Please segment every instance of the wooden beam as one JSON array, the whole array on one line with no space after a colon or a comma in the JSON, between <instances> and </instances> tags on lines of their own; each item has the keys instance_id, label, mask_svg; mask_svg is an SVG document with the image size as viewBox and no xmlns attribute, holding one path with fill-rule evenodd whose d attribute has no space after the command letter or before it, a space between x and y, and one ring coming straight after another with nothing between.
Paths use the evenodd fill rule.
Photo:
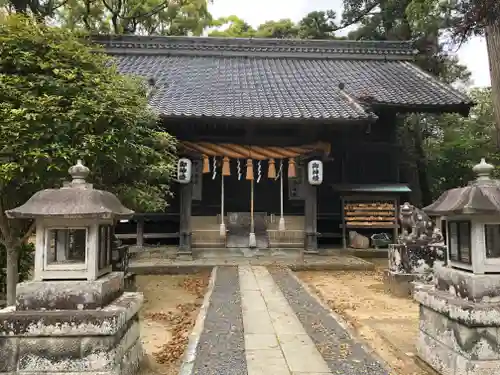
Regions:
<instances>
[{"instance_id":1,"label":"wooden beam","mask_svg":"<svg viewBox=\"0 0 500 375\"><path fill-rule=\"evenodd\" d=\"M144 221L142 218L138 218L137 222L136 231L136 246L139 247L143 247L144 243Z\"/></svg>"},{"instance_id":2,"label":"wooden beam","mask_svg":"<svg viewBox=\"0 0 500 375\"><path fill-rule=\"evenodd\" d=\"M192 256L192 234L191 225L192 203L192 198L193 186L190 182L189 184L182 184L180 187L180 225L179 234L180 232L178 255L183 255Z\"/></svg>"},{"instance_id":3,"label":"wooden beam","mask_svg":"<svg viewBox=\"0 0 500 375\"><path fill-rule=\"evenodd\" d=\"M304 166L304 171L303 190L305 195L304 206L304 221L305 229L304 227L305 235L304 248L306 253L313 254L318 254L318 244L317 221L317 187L310 185L306 177L307 173L306 166Z\"/></svg>"},{"instance_id":4,"label":"wooden beam","mask_svg":"<svg viewBox=\"0 0 500 375\"><path fill-rule=\"evenodd\" d=\"M143 239L160 239L175 238L179 238L179 234L178 232L176 233L144 233L143 235ZM119 239L135 239L137 238L137 234L129 233L127 234L115 234L115 237Z\"/></svg>"}]
</instances>

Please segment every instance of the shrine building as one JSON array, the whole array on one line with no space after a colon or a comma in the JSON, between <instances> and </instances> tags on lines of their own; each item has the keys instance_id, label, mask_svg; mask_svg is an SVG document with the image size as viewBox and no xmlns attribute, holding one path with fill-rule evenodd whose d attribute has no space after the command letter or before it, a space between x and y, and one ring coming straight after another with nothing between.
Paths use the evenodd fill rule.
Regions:
<instances>
[{"instance_id":1,"label":"shrine building","mask_svg":"<svg viewBox=\"0 0 500 375\"><path fill-rule=\"evenodd\" d=\"M304 248L310 253L324 246L346 246L349 242L349 232L356 231L367 236L385 232L393 238L397 232L397 208L411 190L406 176L401 175L400 156L396 125L398 116L410 113L435 113L454 112L467 116L472 103L468 97L414 65L416 51L410 42L288 40L192 37L101 36L96 39L115 60L120 73L143 76L150 85L149 103L161 118L164 129L179 140L178 152L184 166L191 167L188 183L183 183L184 173L172 187L175 194L165 212L136 213L134 219L117 227L118 236L140 246L146 244L178 244L181 253L191 253L192 249L219 248Z\"/></svg>"}]
</instances>

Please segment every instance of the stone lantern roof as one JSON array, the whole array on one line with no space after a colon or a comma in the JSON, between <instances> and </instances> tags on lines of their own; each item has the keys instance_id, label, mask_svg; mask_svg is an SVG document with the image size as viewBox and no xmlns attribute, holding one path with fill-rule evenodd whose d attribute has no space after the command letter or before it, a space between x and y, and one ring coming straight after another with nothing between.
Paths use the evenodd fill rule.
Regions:
<instances>
[{"instance_id":1,"label":"stone lantern roof","mask_svg":"<svg viewBox=\"0 0 500 375\"><path fill-rule=\"evenodd\" d=\"M37 218L44 217L85 218L101 218L105 219L114 218L126 218L132 216L134 211L124 207L118 198L113 194L109 192L94 189L92 184L86 183L86 178L90 171L79 159L76 165L72 166L68 171L72 178L71 182L65 184L62 188L56 189L48 189L37 192L24 204L16 208L5 211L8 218Z\"/></svg>"},{"instance_id":2,"label":"stone lantern roof","mask_svg":"<svg viewBox=\"0 0 500 375\"><path fill-rule=\"evenodd\" d=\"M477 174L477 178L464 187L451 189L445 192L433 203L422 210L431 215L443 216L456 215L485 214L496 214L500 213L500 180L490 179L490 173L494 170L494 166L487 163L483 157L480 163L473 167L473 171Z\"/></svg>"}]
</instances>

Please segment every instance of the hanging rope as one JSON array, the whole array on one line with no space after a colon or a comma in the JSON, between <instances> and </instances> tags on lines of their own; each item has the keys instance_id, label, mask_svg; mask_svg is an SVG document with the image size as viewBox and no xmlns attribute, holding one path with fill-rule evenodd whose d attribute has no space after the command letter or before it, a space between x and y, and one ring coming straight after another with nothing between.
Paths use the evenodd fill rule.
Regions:
<instances>
[{"instance_id":1,"label":"hanging rope","mask_svg":"<svg viewBox=\"0 0 500 375\"><path fill-rule=\"evenodd\" d=\"M285 231L284 208L284 192L283 175L282 171L283 167L283 161L281 160L280 164L279 173L278 173L280 180L280 218L279 222L278 229L281 233Z\"/></svg>"},{"instance_id":2,"label":"hanging rope","mask_svg":"<svg viewBox=\"0 0 500 375\"><path fill-rule=\"evenodd\" d=\"M277 174L275 178L275 180L276 180L282 176L283 164L283 160L280 160L280 166Z\"/></svg>"},{"instance_id":3,"label":"hanging rope","mask_svg":"<svg viewBox=\"0 0 500 375\"><path fill-rule=\"evenodd\" d=\"M223 239L226 235L225 216L225 212L224 201L225 197L224 188L224 174L221 173L221 218L220 231L220 235Z\"/></svg>"},{"instance_id":4,"label":"hanging rope","mask_svg":"<svg viewBox=\"0 0 500 375\"><path fill-rule=\"evenodd\" d=\"M237 168L238 180L241 180L242 176L241 165L240 159L237 159Z\"/></svg>"},{"instance_id":5,"label":"hanging rope","mask_svg":"<svg viewBox=\"0 0 500 375\"><path fill-rule=\"evenodd\" d=\"M259 183L261 179L262 175L262 169L261 162L259 159L258 163L257 174L258 175L257 178L257 183Z\"/></svg>"},{"instance_id":6,"label":"hanging rope","mask_svg":"<svg viewBox=\"0 0 500 375\"><path fill-rule=\"evenodd\" d=\"M217 172L216 167L217 161L215 155L213 158L213 170L212 179L214 180L216 178Z\"/></svg>"}]
</instances>

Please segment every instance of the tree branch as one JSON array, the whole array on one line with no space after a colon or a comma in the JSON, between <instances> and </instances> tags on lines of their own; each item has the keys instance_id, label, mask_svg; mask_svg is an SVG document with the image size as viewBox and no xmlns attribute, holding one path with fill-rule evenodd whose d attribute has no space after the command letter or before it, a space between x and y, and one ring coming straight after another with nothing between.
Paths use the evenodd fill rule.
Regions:
<instances>
[{"instance_id":1,"label":"tree branch","mask_svg":"<svg viewBox=\"0 0 500 375\"><path fill-rule=\"evenodd\" d=\"M356 24L362 21L366 16L370 15L373 10L378 6L380 6L380 0L379 1L375 1L375 3L367 8L358 15L351 20L347 22L345 22L333 30L333 32L338 31L339 31L348 27Z\"/></svg>"},{"instance_id":2,"label":"tree branch","mask_svg":"<svg viewBox=\"0 0 500 375\"><path fill-rule=\"evenodd\" d=\"M33 233L36 227L36 223L34 219L33 221L28 228L26 232L16 245L17 246L19 246L25 243L26 243Z\"/></svg>"},{"instance_id":3,"label":"tree branch","mask_svg":"<svg viewBox=\"0 0 500 375\"><path fill-rule=\"evenodd\" d=\"M2 234L4 241L3 241L6 246L6 248L8 244L12 243L12 238L11 233L4 210L4 206L2 201L0 198L0 230Z\"/></svg>"},{"instance_id":4,"label":"tree branch","mask_svg":"<svg viewBox=\"0 0 500 375\"><path fill-rule=\"evenodd\" d=\"M132 15L128 17L123 17L124 20L130 20L140 18L146 18L154 15L162 11L166 8L167 8L171 1L167 0L161 4L149 11L142 14L134 15ZM180 5L182 6L182 1L180 1Z\"/></svg>"}]
</instances>

